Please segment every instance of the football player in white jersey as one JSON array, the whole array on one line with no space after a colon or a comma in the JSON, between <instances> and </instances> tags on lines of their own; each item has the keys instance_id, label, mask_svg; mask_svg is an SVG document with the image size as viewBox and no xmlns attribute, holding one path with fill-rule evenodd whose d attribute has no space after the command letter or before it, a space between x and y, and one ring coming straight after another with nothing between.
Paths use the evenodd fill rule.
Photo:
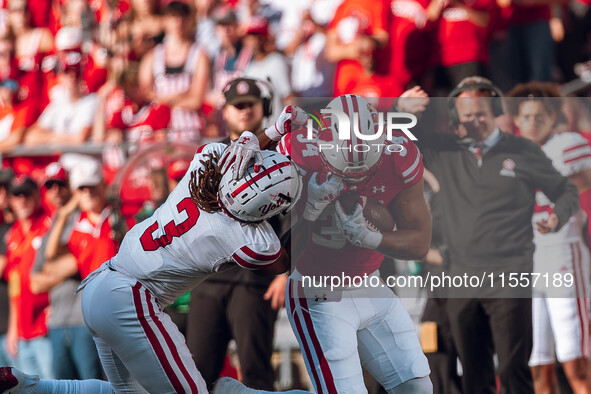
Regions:
<instances>
[{"instance_id":1,"label":"football player in white jersey","mask_svg":"<svg viewBox=\"0 0 591 394\"><path fill-rule=\"evenodd\" d=\"M588 377L589 358L591 354L589 318L590 261L588 247L584 244L582 232L586 220L584 212L580 209L558 232L547 232L547 225L558 221L556 214L552 212L553 204L539 189L536 194L536 204L533 218L535 251L534 256L534 271L543 275L548 273L551 282L547 284L544 277L534 286L533 313L533 348L529 363L532 370L536 393L552 392L556 382L554 360L560 361L574 394L591 393ZM560 110L560 95L553 85L539 82L518 85L506 95L508 107L522 136L538 144L559 172L570 179L581 192L591 188L591 146L580 134L572 132L554 133ZM567 279L572 278L573 285L553 286L553 278Z\"/></svg>"},{"instance_id":2,"label":"football player in white jersey","mask_svg":"<svg viewBox=\"0 0 591 394\"><path fill-rule=\"evenodd\" d=\"M79 288L83 289L82 304L84 319L94 338L108 381L92 380L40 380L9 367L0 368L0 393L101 393L124 392L183 393L208 393L205 382L196 368L183 336L162 309L211 274L231 264L276 275L285 271L285 254L277 237L265 219L292 208L301 193L301 182L296 168L288 158L276 152L260 150L258 141L252 133L246 132L227 149L230 154L240 152L239 158L226 166L230 171L222 172L217 160L227 146L223 144L208 144L197 151L188 171L161 207L149 218L133 227L126 235L116 256L88 276ZM214 393L258 393L231 379L223 379ZM246 174L238 180L234 179L232 165ZM255 164L249 159L256 156Z\"/></svg>"}]
</instances>

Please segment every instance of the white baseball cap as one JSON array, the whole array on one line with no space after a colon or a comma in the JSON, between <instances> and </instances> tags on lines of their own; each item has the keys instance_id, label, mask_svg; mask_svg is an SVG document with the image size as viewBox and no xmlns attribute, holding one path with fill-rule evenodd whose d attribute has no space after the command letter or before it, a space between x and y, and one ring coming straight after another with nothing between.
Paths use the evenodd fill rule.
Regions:
<instances>
[{"instance_id":1,"label":"white baseball cap","mask_svg":"<svg viewBox=\"0 0 591 394\"><path fill-rule=\"evenodd\" d=\"M70 186L73 191L83 186L96 186L102 182L103 180L102 168L99 162L95 160L89 160L81 163L73 168L70 173Z\"/></svg>"},{"instance_id":2,"label":"white baseball cap","mask_svg":"<svg viewBox=\"0 0 591 394\"><path fill-rule=\"evenodd\" d=\"M58 51L65 51L79 49L82 43L82 30L75 27L67 26L62 28L56 33L55 40L55 46Z\"/></svg>"}]
</instances>

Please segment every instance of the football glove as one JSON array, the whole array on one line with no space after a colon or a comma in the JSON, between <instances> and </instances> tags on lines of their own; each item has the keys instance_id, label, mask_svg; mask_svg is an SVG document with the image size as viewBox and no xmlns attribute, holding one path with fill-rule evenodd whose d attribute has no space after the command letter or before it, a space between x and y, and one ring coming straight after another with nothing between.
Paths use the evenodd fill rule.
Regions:
<instances>
[{"instance_id":1,"label":"football glove","mask_svg":"<svg viewBox=\"0 0 591 394\"><path fill-rule=\"evenodd\" d=\"M303 215L304 219L311 221L316 221L325 208L332 202L337 199L344 187L343 180L339 177L329 174L324 182L319 184L318 181L318 173L316 172L311 177L308 183L308 197L305 209Z\"/></svg>"},{"instance_id":2,"label":"football glove","mask_svg":"<svg viewBox=\"0 0 591 394\"><path fill-rule=\"evenodd\" d=\"M226 148L217 165L221 167L222 174L231 169L233 164L233 175L232 179L236 180L242 177L251 160L255 159L254 169L255 173L259 171L263 161L263 156L259 144L258 138L251 131L246 131L241 134L240 138L233 142Z\"/></svg>"},{"instance_id":3,"label":"football glove","mask_svg":"<svg viewBox=\"0 0 591 394\"><path fill-rule=\"evenodd\" d=\"M341 205L338 201L335 205L336 217L336 224L342 235L355 246L370 249L377 249L382 242L383 236L374 226L367 222L363 215L363 208L366 200L362 198L362 203L356 204L356 208L353 213L349 214L345 213Z\"/></svg>"},{"instance_id":4,"label":"football glove","mask_svg":"<svg viewBox=\"0 0 591 394\"><path fill-rule=\"evenodd\" d=\"M301 125L302 126L306 123L308 116L305 111L298 107L289 105L289 106L284 107L275 124L269 127L265 130L265 134L273 141L278 141L286 134L291 133L293 124L296 127Z\"/></svg>"}]
</instances>

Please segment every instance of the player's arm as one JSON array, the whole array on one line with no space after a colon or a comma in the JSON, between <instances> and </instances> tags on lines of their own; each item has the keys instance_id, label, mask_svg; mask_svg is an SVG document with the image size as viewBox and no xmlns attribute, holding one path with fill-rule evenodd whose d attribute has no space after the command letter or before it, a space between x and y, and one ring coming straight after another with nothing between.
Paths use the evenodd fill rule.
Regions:
<instances>
[{"instance_id":1,"label":"player's arm","mask_svg":"<svg viewBox=\"0 0 591 394\"><path fill-rule=\"evenodd\" d=\"M286 272L289 268L289 257L285 248L279 246L279 249L263 251L259 251L255 248L249 245L245 245L238 249L232 254L232 258L240 267L251 270L262 275L278 275Z\"/></svg>"},{"instance_id":2,"label":"player's arm","mask_svg":"<svg viewBox=\"0 0 591 394\"><path fill-rule=\"evenodd\" d=\"M423 181L419 181L414 185L400 192L397 196L391 203L388 208L394 219L396 224L396 230L391 232L384 232L382 240L377 250L386 255L396 258L406 260L418 260L423 259L429 250L431 239L431 218L423 193Z\"/></svg>"},{"instance_id":3,"label":"player's arm","mask_svg":"<svg viewBox=\"0 0 591 394\"><path fill-rule=\"evenodd\" d=\"M31 291L35 294L44 293L61 283L66 279L74 275L78 272L77 262L74 256L70 253L66 253L52 261L45 264L41 272L31 274Z\"/></svg>"},{"instance_id":4,"label":"player's arm","mask_svg":"<svg viewBox=\"0 0 591 394\"><path fill-rule=\"evenodd\" d=\"M62 244L62 238L68 219L79 206L79 195L78 191L74 191L73 195L68 202L63 207L58 210L55 221L49 234L45 251L45 256L46 260L51 261L67 251L66 246Z\"/></svg>"}]
</instances>

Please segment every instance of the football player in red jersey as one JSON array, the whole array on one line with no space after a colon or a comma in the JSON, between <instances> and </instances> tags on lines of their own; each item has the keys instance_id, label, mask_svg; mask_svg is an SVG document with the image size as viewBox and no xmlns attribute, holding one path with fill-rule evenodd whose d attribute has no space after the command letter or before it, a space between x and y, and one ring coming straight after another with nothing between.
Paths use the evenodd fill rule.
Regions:
<instances>
[{"instance_id":1,"label":"football player in red jersey","mask_svg":"<svg viewBox=\"0 0 591 394\"><path fill-rule=\"evenodd\" d=\"M327 108L343 112L357 123L352 128L365 136L365 141L356 133L349 139L339 139L335 114L327 118L327 127L319 132L316 140L307 140L307 130L297 130L287 136L268 128L260 144L281 140L278 149L294 161L307 182L298 212L302 214L305 228L293 227L291 238L311 234L310 241L298 257L292 256L295 266L288 283L286 306L291 324L300 344L310 377L318 393L366 393L361 366L365 367L389 393L431 393L430 371L416 334L414 325L399 299L384 285L375 288L348 286L341 286L335 289L304 286L303 277L375 277L385 254L402 259L422 259L430 245L431 220L423 195L423 166L420 152L411 140L402 133L394 132L389 141L382 132L380 137L369 140L380 128L377 109L364 98L353 95L343 95L332 100ZM380 232L368 224L362 215L362 205L358 204L353 213L347 214L336 199L344 190L353 191L361 196L376 199L385 205L396 222L396 230ZM299 108L293 107L280 116L292 116L294 121L305 114Z\"/></svg>"}]
</instances>

